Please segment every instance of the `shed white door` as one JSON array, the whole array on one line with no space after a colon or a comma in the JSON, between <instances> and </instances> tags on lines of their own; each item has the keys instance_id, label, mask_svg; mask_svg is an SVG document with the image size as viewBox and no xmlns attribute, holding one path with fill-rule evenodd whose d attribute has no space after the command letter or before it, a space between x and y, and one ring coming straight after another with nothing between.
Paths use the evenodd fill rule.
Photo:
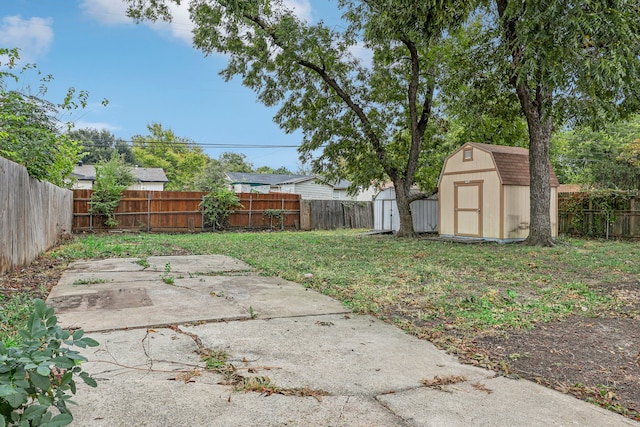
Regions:
<instances>
[{"instance_id":1,"label":"shed white door","mask_svg":"<svg viewBox=\"0 0 640 427\"><path fill-rule=\"evenodd\" d=\"M454 234L460 236L481 237L482 223L482 181L473 181L469 182L466 181L454 183Z\"/></svg>"}]
</instances>

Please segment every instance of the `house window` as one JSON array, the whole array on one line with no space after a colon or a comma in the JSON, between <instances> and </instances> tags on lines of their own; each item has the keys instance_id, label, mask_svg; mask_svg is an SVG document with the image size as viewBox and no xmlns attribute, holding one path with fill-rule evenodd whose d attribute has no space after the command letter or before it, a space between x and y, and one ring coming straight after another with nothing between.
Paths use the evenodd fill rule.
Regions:
<instances>
[{"instance_id":1,"label":"house window","mask_svg":"<svg viewBox=\"0 0 640 427\"><path fill-rule=\"evenodd\" d=\"M463 161L472 161L473 159L473 153L472 148L465 148L463 151Z\"/></svg>"}]
</instances>

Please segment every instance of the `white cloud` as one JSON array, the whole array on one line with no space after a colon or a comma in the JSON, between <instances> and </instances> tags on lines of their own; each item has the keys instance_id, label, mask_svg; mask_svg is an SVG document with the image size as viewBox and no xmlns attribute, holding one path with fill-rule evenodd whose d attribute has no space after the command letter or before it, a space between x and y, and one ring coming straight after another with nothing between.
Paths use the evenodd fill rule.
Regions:
<instances>
[{"instance_id":1,"label":"white cloud","mask_svg":"<svg viewBox=\"0 0 640 427\"><path fill-rule=\"evenodd\" d=\"M111 25L124 24L132 24L133 20L126 16L127 5L123 1L111 0L83 0L80 5L81 10L87 15L102 23Z\"/></svg>"},{"instance_id":2,"label":"white cloud","mask_svg":"<svg viewBox=\"0 0 640 427\"><path fill-rule=\"evenodd\" d=\"M82 0L80 7L86 15L91 17L101 23L109 25L134 24L134 20L126 16L127 5L124 2L115 0ZM193 27L189 15L187 2L184 2L179 6L172 3L169 5L173 18L171 22L154 22L144 21L144 25L161 32L166 33L191 45L192 37L191 31Z\"/></svg>"},{"instance_id":3,"label":"white cloud","mask_svg":"<svg viewBox=\"0 0 640 427\"><path fill-rule=\"evenodd\" d=\"M186 2L183 2L180 6L173 4L170 5L170 9L173 19L170 23L165 22L147 23L151 28L162 31L167 31L174 37L190 45L192 42L192 31L193 27Z\"/></svg>"},{"instance_id":4,"label":"white cloud","mask_svg":"<svg viewBox=\"0 0 640 427\"><path fill-rule=\"evenodd\" d=\"M349 48L350 53L361 62L361 64L367 68L371 68L373 63L373 51L365 46L363 42L359 42L359 43Z\"/></svg>"},{"instance_id":5,"label":"white cloud","mask_svg":"<svg viewBox=\"0 0 640 427\"><path fill-rule=\"evenodd\" d=\"M20 56L22 61L27 62L33 62L41 56L47 53L53 42L54 34L52 27L53 21L49 18L45 18L33 17L29 19L23 19L19 16L6 16L0 22L0 46L8 48L20 47Z\"/></svg>"},{"instance_id":6,"label":"white cloud","mask_svg":"<svg viewBox=\"0 0 640 427\"><path fill-rule=\"evenodd\" d=\"M312 22L312 8L309 0L283 0L285 7L290 10L299 18L308 22Z\"/></svg>"}]
</instances>

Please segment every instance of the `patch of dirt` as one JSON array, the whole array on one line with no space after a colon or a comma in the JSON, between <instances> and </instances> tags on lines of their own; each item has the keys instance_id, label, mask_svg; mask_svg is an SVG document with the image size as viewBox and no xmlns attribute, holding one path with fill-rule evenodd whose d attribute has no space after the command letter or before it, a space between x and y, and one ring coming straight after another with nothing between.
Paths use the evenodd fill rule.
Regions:
<instances>
[{"instance_id":1,"label":"patch of dirt","mask_svg":"<svg viewBox=\"0 0 640 427\"><path fill-rule=\"evenodd\" d=\"M52 287L56 285L68 263L64 261L42 256L37 259L27 266L0 275L0 294L8 298L14 294L27 294L35 298L46 299Z\"/></svg>"},{"instance_id":2,"label":"patch of dirt","mask_svg":"<svg viewBox=\"0 0 640 427\"><path fill-rule=\"evenodd\" d=\"M508 364L511 373L540 383L585 400L592 401L635 419L639 419L640 401L640 319L626 318L591 318L574 316L564 320L542 324L529 331L510 332L504 336L491 336L477 337L474 341L476 350L485 354L494 361Z\"/></svg>"}]
</instances>

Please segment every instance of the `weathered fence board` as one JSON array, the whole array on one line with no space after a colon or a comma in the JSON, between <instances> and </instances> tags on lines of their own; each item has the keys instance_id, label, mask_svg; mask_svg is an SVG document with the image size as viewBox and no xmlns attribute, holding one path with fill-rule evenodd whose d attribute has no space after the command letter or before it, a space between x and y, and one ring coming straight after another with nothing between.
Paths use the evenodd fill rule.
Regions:
<instances>
[{"instance_id":1,"label":"weathered fence board","mask_svg":"<svg viewBox=\"0 0 640 427\"><path fill-rule=\"evenodd\" d=\"M301 219L303 225L302 229L326 229L328 230L342 228L372 228L373 224L373 202L362 202L331 200L301 200L301 210L302 214Z\"/></svg>"},{"instance_id":2,"label":"weathered fence board","mask_svg":"<svg viewBox=\"0 0 640 427\"><path fill-rule=\"evenodd\" d=\"M60 188L46 182L41 182L29 177L25 168L0 156L0 200L3 201L0 207L0 273L26 265L46 250L55 245L60 235L71 232L73 205L73 195L71 191Z\"/></svg>"}]
</instances>

